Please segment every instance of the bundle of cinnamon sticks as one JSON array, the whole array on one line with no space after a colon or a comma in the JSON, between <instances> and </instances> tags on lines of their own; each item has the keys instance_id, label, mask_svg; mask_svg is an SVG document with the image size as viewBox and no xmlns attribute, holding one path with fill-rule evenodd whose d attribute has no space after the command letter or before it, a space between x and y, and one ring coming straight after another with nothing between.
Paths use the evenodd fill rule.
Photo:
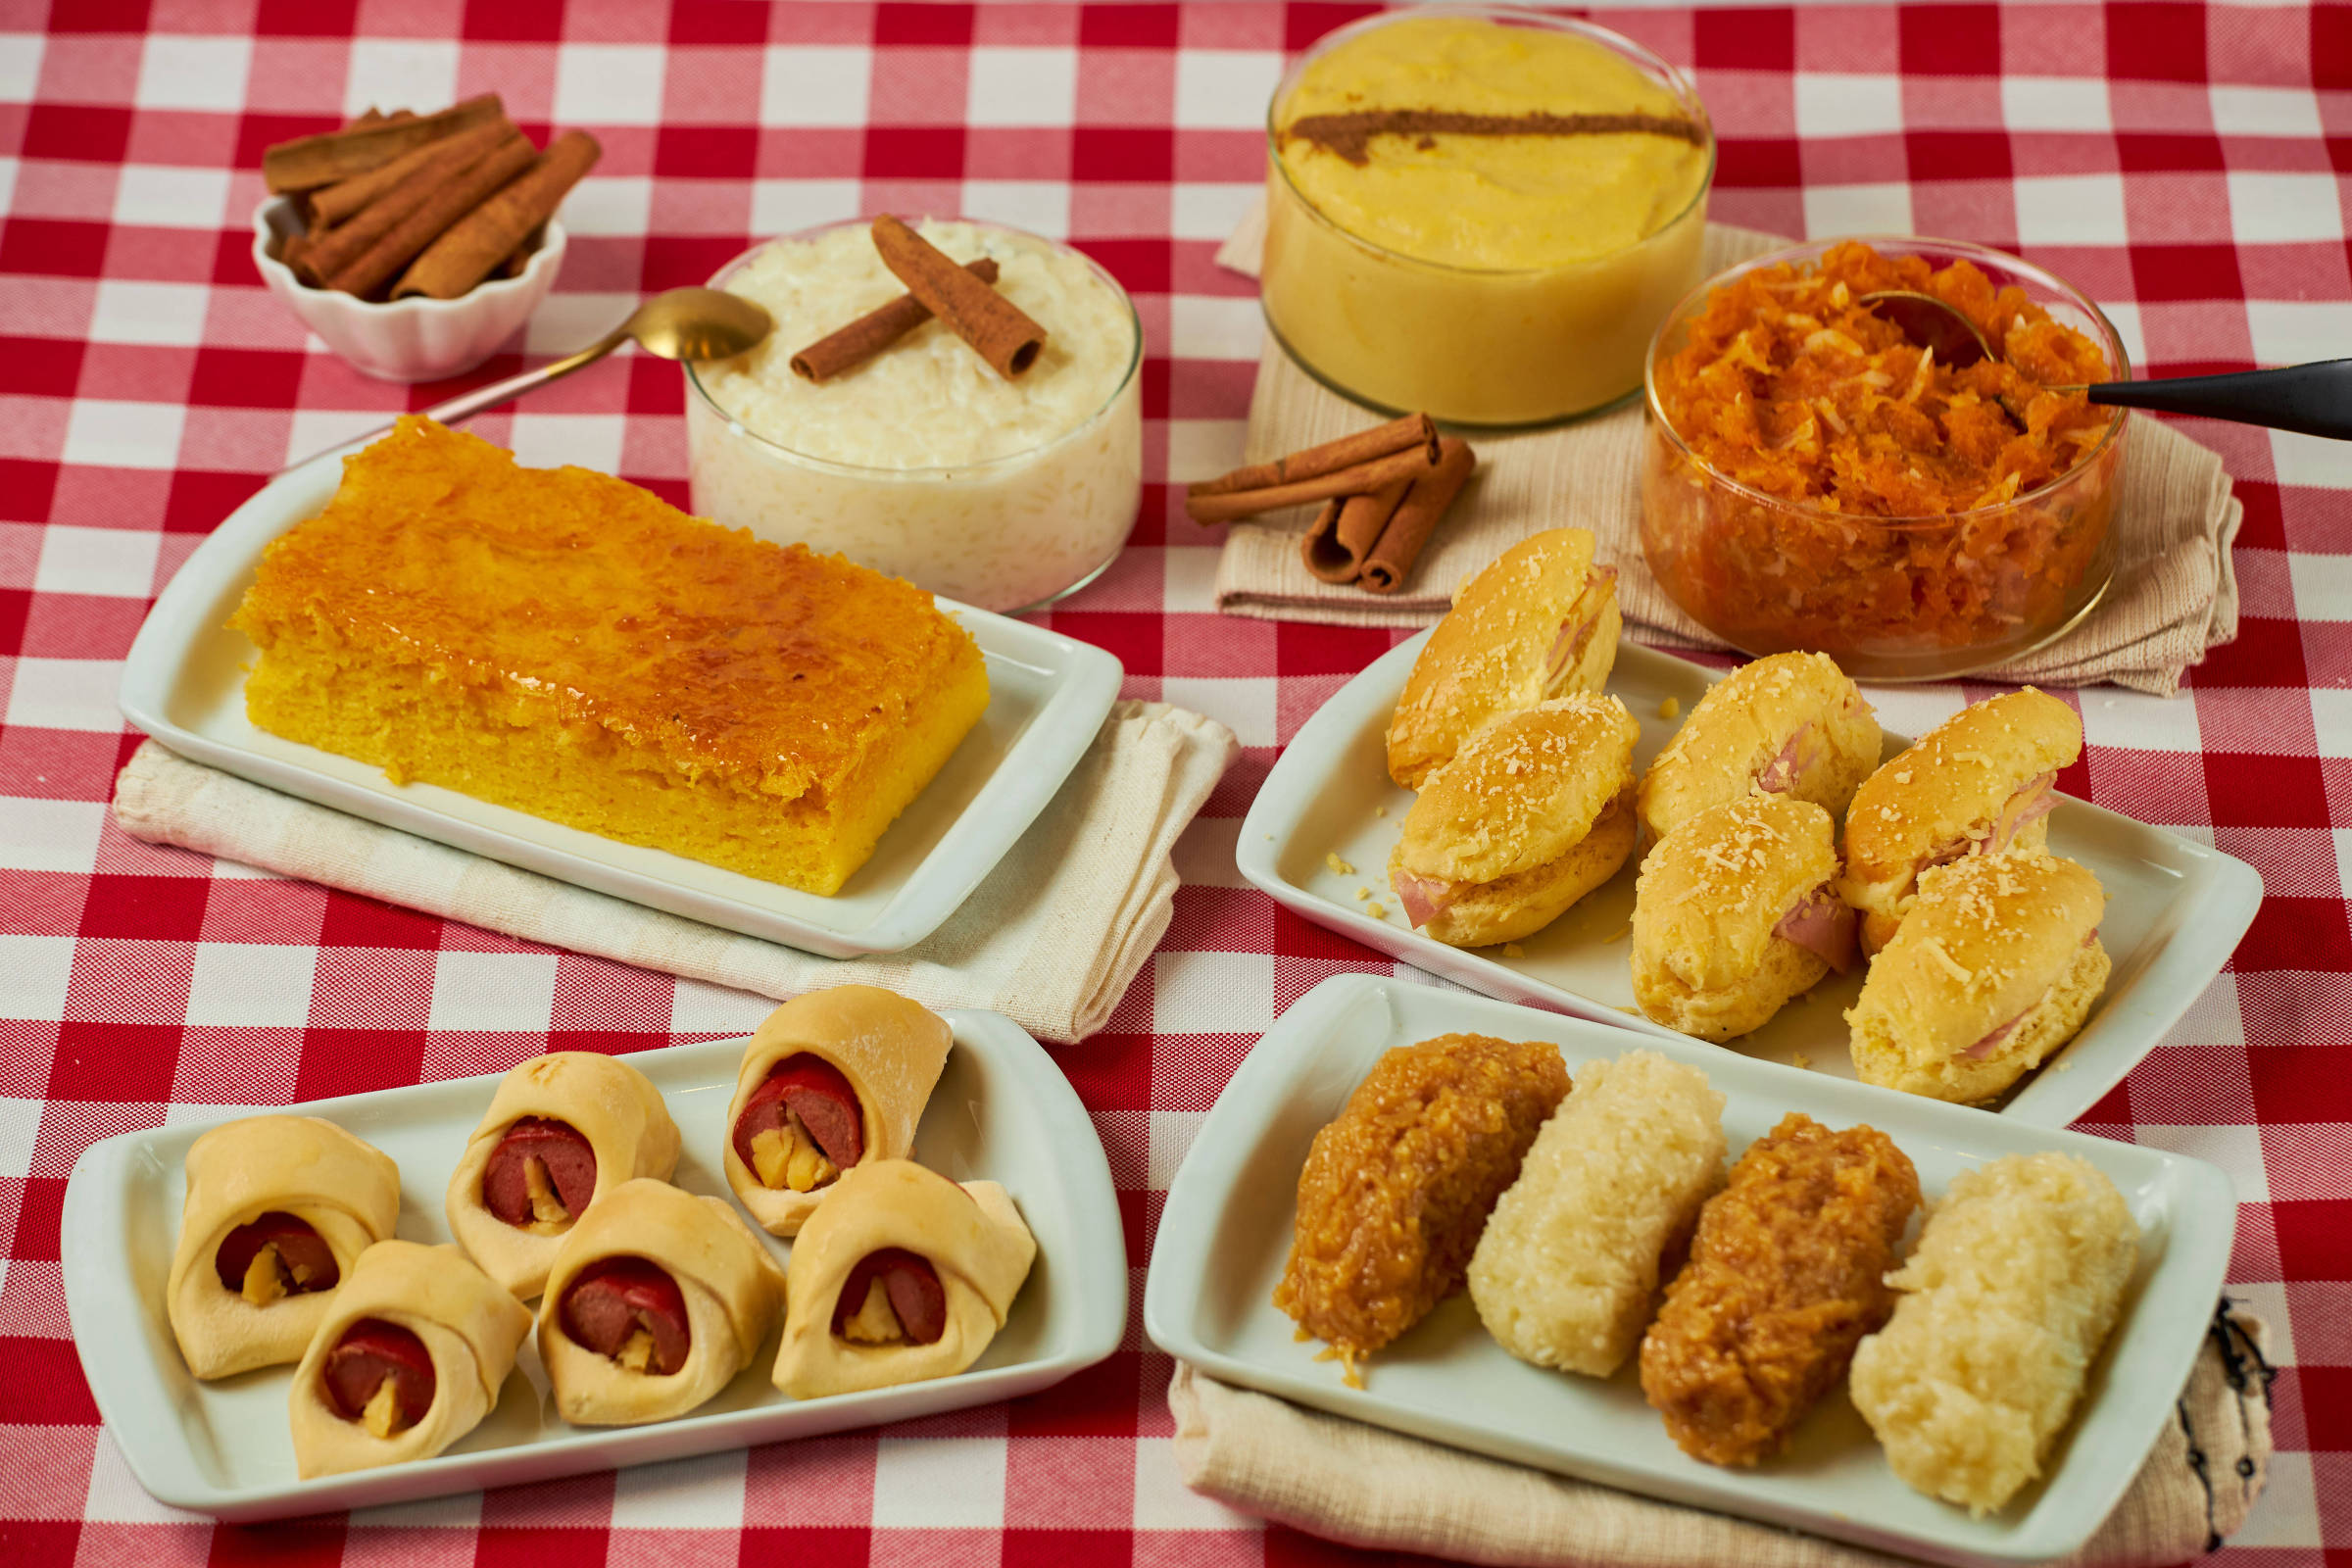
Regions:
<instances>
[{"instance_id":1,"label":"bundle of cinnamon sticks","mask_svg":"<svg viewBox=\"0 0 2352 1568\"><path fill-rule=\"evenodd\" d=\"M1187 514L1203 525L1242 519L1290 506L1319 501L1323 505L1301 542L1301 557L1309 572L1326 582L1354 583L1374 593L1396 593L1476 466L1475 455L1464 441L1441 435L1427 414L1418 414L1187 487Z\"/></svg>"},{"instance_id":2,"label":"bundle of cinnamon sticks","mask_svg":"<svg viewBox=\"0 0 2352 1568\"><path fill-rule=\"evenodd\" d=\"M294 196L306 219L306 232L286 242L281 257L304 283L370 299L457 298L491 276L519 273L546 220L602 153L596 138L582 131L565 132L540 151L512 123L495 94L477 97L432 115L368 112L340 130L276 144L264 153L264 173L270 192Z\"/></svg>"}]
</instances>

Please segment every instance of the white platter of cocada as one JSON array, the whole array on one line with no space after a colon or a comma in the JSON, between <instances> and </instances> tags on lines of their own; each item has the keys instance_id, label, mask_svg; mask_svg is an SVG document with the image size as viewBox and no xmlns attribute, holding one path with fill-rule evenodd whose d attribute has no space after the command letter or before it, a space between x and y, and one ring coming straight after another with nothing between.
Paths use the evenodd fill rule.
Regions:
<instances>
[{"instance_id":1,"label":"white platter of cocada","mask_svg":"<svg viewBox=\"0 0 2352 1568\"><path fill-rule=\"evenodd\" d=\"M2112 1511L2167 1420L2206 1334L2229 1260L2235 1215L2228 1177L2205 1162L1743 1056L1683 1036L1651 1040L1619 1028L1389 977L1327 978L1291 1006L1244 1062L1202 1125L1164 1206L1144 1298L1145 1331L1157 1346L1218 1379L1457 1448L1915 1557L1958 1563L2045 1561L2077 1549Z\"/></svg>"}]
</instances>

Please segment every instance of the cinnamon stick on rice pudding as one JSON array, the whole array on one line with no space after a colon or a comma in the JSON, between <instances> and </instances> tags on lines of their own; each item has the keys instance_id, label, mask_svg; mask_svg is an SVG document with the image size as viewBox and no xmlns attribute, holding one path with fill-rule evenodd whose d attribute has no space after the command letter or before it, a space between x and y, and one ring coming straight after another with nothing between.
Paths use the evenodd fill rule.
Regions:
<instances>
[{"instance_id":1,"label":"cinnamon stick on rice pudding","mask_svg":"<svg viewBox=\"0 0 2352 1568\"><path fill-rule=\"evenodd\" d=\"M1141 492L1140 325L1122 288L1082 254L1045 239L989 224L924 220L914 229L959 265L990 258L999 268L993 288L1045 329L1043 344L1016 380L1002 374L943 322L928 319L852 368L815 381L793 373L792 357L906 293L862 220L768 242L723 271L713 282L769 310L776 328L757 350L729 361L689 368L688 424L693 510L778 542L802 542L910 581L952 600L1004 612L1039 604L1087 579L1117 553L1134 522Z\"/></svg>"}]
</instances>

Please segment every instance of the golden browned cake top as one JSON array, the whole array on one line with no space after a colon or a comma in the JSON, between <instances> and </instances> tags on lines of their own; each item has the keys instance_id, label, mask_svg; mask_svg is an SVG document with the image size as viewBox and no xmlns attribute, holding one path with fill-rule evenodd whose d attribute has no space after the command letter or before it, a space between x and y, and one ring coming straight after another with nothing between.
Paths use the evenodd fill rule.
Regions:
<instances>
[{"instance_id":1,"label":"golden browned cake top","mask_svg":"<svg viewBox=\"0 0 2352 1568\"><path fill-rule=\"evenodd\" d=\"M350 460L328 508L270 544L235 622L266 648L279 626L318 617L368 658L430 666L466 685L548 707L561 721L597 723L689 772L752 773L782 801L842 782L871 746L888 743L951 670L979 657L967 631L934 608L930 594L844 560L780 547L686 514L631 483L579 467L528 469L491 443L413 416Z\"/></svg>"},{"instance_id":2,"label":"golden browned cake top","mask_svg":"<svg viewBox=\"0 0 2352 1568\"><path fill-rule=\"evenodd\" d=\"M1294 1247L1274 1302L1342 1355L1352 1384L1354 1362L1403 1333L1460 1285L1489 1212L1513 1180L1540 1128L1571 1088L1556 1046L1455 1033L1387 1052L1333 1121L1316 1134L1299 1180Z\"/></svg>"}]
</instances>

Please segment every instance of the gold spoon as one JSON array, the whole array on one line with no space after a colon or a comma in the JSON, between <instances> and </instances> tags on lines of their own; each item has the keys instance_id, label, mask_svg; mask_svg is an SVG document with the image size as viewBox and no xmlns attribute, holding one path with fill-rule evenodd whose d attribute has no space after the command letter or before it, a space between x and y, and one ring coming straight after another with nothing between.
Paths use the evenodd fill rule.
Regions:
<instances>
[{"instance_id":1,"label":"gold spoon","mask_svg":"<svg viewBox=\"0 0 2352 1568\"><path fill-rule=\"evenodd\" d=\"M587 367L633 338L643 351L673 361L703 361L729 358L754 348L774 329L767 310L737 294L702 287L682 287L665 291L642 303L626 319L600 340L564 358L461 395L423 411L426 417L452 424ZM394 427L388 424L337 447L370 442Z\"/></svg>"},{"instance_id":2,"label":"gold spoon","mask_svg":"<svg viewBox=\"0 0 2352 1568\"><path fill-rule=\"evenodd\" d=\"M2262 370L2202 376L2049 386L2047 391L2082 391L2090 403L2205 416L2336 439L2352 439L2352 358ZM1938 298L1917 291L1889 290L1859 295L1856 300L1945 364L1960 368L1996 356L1970 318ZM2022 426L2024 417L2003 398L2003 404Z\"/></svg>"}]
</instances>

